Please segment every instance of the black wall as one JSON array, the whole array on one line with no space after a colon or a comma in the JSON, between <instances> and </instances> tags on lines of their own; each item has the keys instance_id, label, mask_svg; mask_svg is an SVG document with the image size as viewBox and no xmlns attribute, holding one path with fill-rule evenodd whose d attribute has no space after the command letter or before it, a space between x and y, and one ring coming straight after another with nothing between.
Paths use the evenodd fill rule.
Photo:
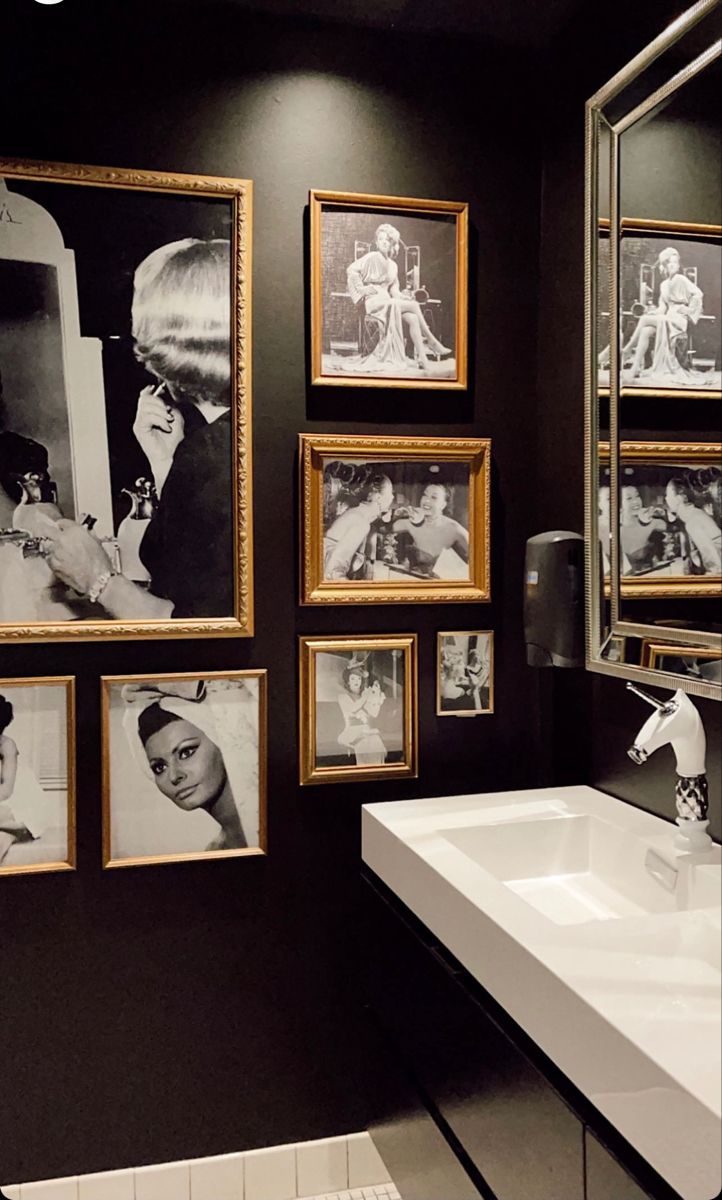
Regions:
<instances>
[{"instance_id":1,"label":"black wall","mask_svg":"<svg viewBox=\"0 0 722 1200\"><path fill-rule=\"evenodd\" d=\"M605 8L604 19L594 24L583 8L558 41L548 67L558 82L545 113L540 266L538 385L538 457L544 485L539 487L541 526L582 530L584 498L583 461L583 320L584 102L686 7L677 0L651 4L646 0L631 7L617 3ZM572 775L671 820L674 815L674 756L667 746L639 769L625 755L648 711L616 678L572 672L554 672L549 712L554 778L568 777L570 759L575 765ZM709 130L697 124L685 140L672 124L646 126L647 136L667 143L667 163L675 161L675 170L652 169L636 139L638 177L627 191L630 214L673 220L719 221L709 206L719 207L719 161L713 156L703 174L699 146L709 147ZM709 440L701 432L720 416L708 402L685 401L685 411L671 401L658 410L660 425L634 432L655 440ZM710 831L718 840L722 832L722 716L718 702L696 700L707 732L710 793ZM685 167L676 169L678 151ZM687 182L687 206L681 195Z\"/></svg>"},{"instance_id":2,"label":"black wall","mask_svg":"<svg viewBox=\"0 0 722 1200\"><path fill-rule=\"evenodd\" d=\"M366 1069L347 972L354 949L345 936L356 901L360 805L370 800L530 786L540 780L539 701L550 685L526 667L520 623L524 539L540 530L534 381L540 175L532 64L478 43L251 21L231 5L69 0L57 7L5 0L0 58L0 155L235 176L255 180L254 291L254 482L257 633L254 640L0 647L0 675L76 674L78 701L78 873L0 880L0 1007L3 1044L0 1097L0 1180L52 1177L238 1150L362 1129L369 1118L361 1093ZM489 605L298 609L296 440L304 431L483 436L493 438L492 601ZM99 675L247 667L269 668L269 856L258 858L100 872ZM306 207L309 187L468 200L471 206L471 379L469 396L306 387ZM420 777L412 782L299 789L296 733L298 633L411 631L420 636ZM494 628L496 635L496 714L471 721L436 720L433 665L437 629ZM575 431L554 448L581 469L581 443Z\"/></svg>"}]
</instances>

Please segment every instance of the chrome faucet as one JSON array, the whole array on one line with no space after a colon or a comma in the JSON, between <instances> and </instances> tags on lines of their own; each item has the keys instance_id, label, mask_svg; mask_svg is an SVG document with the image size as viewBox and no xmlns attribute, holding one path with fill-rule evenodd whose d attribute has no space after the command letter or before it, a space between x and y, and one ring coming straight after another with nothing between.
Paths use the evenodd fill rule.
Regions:
<instances>
[{"instance_id":1,"label":"chrome faucet","mask_svg":"<svg viewBox=\"0 0 722 1200\"><path fill-rule=\"evenodd\" d=\"M628 750L629 757L638 765L642 765L654 751L667 744L671 744L676 759L677 779L675 794L677 816L676 821L680 831L677 840L678 847L691 851L705 850L712 845L712 840L706 832L708 824L708 785L705 771L706 739L700 715L688 695L679 688L667 702L658 700L629 681L627 687L656 710L642 726L633 744Z\"/></svg>"}]
</instances>

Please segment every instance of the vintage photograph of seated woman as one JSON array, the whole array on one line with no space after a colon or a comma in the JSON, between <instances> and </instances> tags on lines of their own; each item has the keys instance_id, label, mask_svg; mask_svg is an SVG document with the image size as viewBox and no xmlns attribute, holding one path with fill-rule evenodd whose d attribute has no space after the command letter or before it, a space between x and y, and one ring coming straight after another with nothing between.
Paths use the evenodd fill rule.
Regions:
<instances>
[{"instance_id":1,"label":"vintage photograph of seated woman","mask_svg":"<svg viewBox=\"0 0 722 1200\"><path fill-rule=\"evenodd\" d=\"M5 206L16 226L32 231L36 262L20 262L0 241L0 622L103 620L154 621L234 616L233 431L232 427L230 206L152 193L120 197L111 190L13 180L0 184ZM104 230L102 271L97 261L99 225Z\"/></svg>"},{"instance_id":2,"label":"vintage photograph of seated woman","mask_svg":"<svg viewBox=\"0 0 722 1200\"><path fill-rule=\"evenodd\" d=\"M392 210L387 217L380 211L340 210L323 211L321 226L322 330L322 374L408 379L456 379L456 252L454 219L444 215L408 215Z\"/></svg>"},{"instance_id":3,"label":"vintage photograph of seated woman","mask_svg":"<svg viewBox=\"0 0 722 1200\"><path fill-rule=\"evenodd\" d=\"M325 580L457 580L469 578L469 468L460 464L441 464L336 460L324 464L324 531L323 548Z\"/></svg>"},{"instance_id":4,"label":"vintage photograph of seated woman","mask_svg":"<svg viewBox=\"0 0 722 1200\"><path fill-rule=\"evenodd\" d=\"M322 767L345 766L380 766L404 761L404 658L401 650L379 650L367 652L319 652L316 661L316 765Z\"/></svg>"}]
</instances>

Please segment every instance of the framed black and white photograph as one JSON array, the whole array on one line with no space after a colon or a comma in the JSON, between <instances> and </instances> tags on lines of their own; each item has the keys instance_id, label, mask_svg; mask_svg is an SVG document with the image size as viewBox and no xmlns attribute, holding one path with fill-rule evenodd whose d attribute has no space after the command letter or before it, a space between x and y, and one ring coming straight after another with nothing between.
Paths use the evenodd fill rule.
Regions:
<instances>
[{"instance_id":1,"label":"framed black and white photograph","mask_svg":"<svg viewBox=\"0 0 722 1200\"><path fill-rule=\"evenodd\" d=\"M493 631L486 630L474 632L442 632L438 634L437 647L437 716L475 716L494 713L494 690Z\"/></svg>"},{"instance_id":2,"label":"framed black and white photograph","mask_svg":"<svg viewBox=\"0 0 722 1200\"><path fill-rule=\"evenodd\" d=\"M254 855L266 853L266 671L260 670L102 678L103 756L103 864L106 868L144 865L186 860Z\"/></svg>"},{"instance_id":3,"label":"framed black and white photograph","mask_svg":"<svg viewBox=\"0 0 722 1200\"><path fill-rule=\"evenodd\" d=\"M417 776L417 638L415 634L348 638L300 638L300 783L304 784Z\"/></svg>"},{"instance_id":4,"label":"framed black and white photograph","mask_svg":"<svg viewBox=\"0 0 722 1200\"><path fill-rule=\"evenodd\" d=\"M484 600L489 598L489 482L490 440L338 437L334 435L300 435L303 508L303 603L409 601Z\"/></svg>"},{"instance_id":5,"label":"framed black and white photograph","mask_svg":"<svg viewBox=\"0 0 722 1200\"><path fill-rule=\"evenodd\" d=\"M6 875L73 870L76 859L75 735L74 680L70 677L48 677L44 678L0 680L0 877Z\"/></svg>"},{"instance_id":6,"label":"framed black and white photograph","mask_svg":"<svg viewBox=\"0 0 722 1200\"><path fill-rule=\"evenodd\" d=\"M250 443L250 314L251 184L244 180L0 160L0 639L62 641L106 637L209 636L252 634Z\"/></svg>"},{"instance_id":7,"label":"framed black and white photograph","mask_svg":"<svg viewBox=\"0 0 722 1200\"><path fill-rule=\"evenodd\" d=\"M722 396L722 227L627 219L623 220L620 244L621 389L647 395L670 395L716 397ZM599 242L600 308L598 377L600 390L609 388L609 231L603 231Z\"/></svg>"},{"instance_id":8,"label":"framed black and white photograph","mask_svg":"<svg viewBox=\"0 0 722 1200\"><path fill-rule=\"evenodd\" d=\"M316 191L310 193L311 263L311 347L313 384L460 389L467 387L468 259L468 205L463 203Z\"/></svg>"},{"instance_id":9,"label":"framed black and white photograph","mask_svg":"<svg viewBox=\"0 0 722 1200\"><path fill-rule=\"evenodd\" d=\"M675 674L702 681L713 682L722 682L722 655L719 648L694 646L672 643L656 642L651 639L645 639L642 644L641 665L649 669Z\"/></svg>"},{"instance_id":10,"label":"framed black and white photograph","mask_svg":"<svg viewBox=\"0 0 722 1200\"><path fill-rule=\"evenodd\" d=\"M619 484L619 528L621 595L627 597L719 596L722 585L722 445L718 443L620 443ZM608 443L601 443L598 527L605 574L610 576L610 512L611 478Z\"/></svg>"}]
</instances>

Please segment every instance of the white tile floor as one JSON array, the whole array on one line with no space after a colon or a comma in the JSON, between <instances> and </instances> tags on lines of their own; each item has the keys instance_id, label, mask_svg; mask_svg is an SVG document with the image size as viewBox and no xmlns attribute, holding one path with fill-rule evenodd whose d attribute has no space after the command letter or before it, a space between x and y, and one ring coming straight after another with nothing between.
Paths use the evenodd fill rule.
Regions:
<instances>
[{"instance_id":1,"label":"white tile floor","mask_svg":"<svg viewBox=\"0 0 722 1200\"><path fill-rule=\"evenodd\" d=\"M327 1194L307 1199L310 1200L401 1200L399 1193L392 1184L384 1184L372 1187L356 1189L332 1194Z\"/></svg>"}]
</instances>

